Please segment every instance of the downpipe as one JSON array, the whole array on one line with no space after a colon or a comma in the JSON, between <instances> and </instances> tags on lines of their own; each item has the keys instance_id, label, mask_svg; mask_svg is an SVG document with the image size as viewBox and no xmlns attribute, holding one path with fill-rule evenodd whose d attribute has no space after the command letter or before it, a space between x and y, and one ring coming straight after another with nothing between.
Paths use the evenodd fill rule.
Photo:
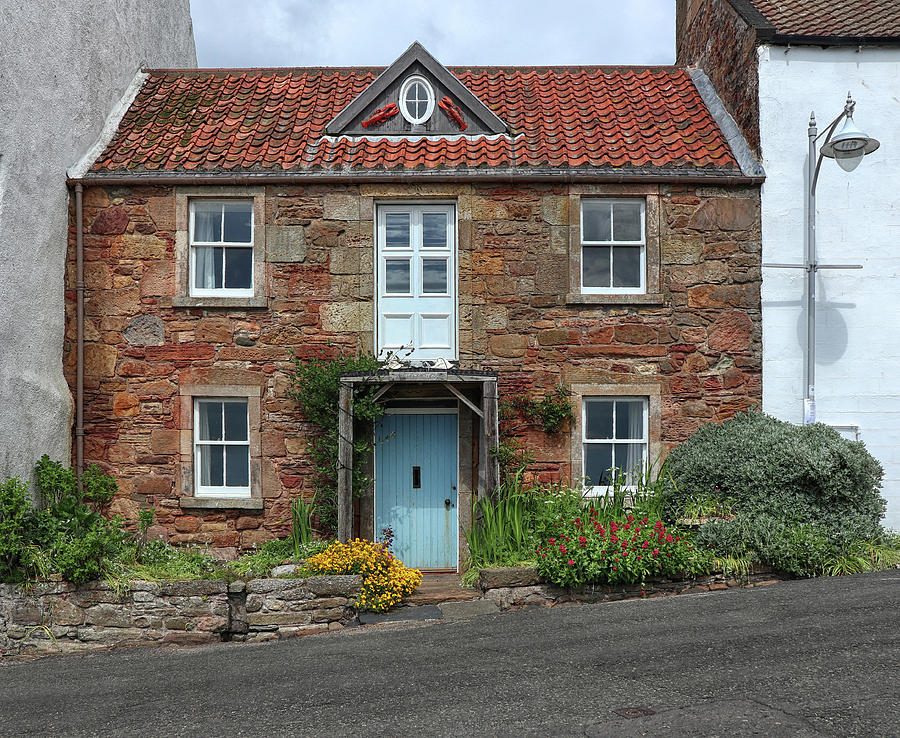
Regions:
<instances>
[{"instance_id":1,"label":"downpipe","mask_svg":"<svg viewBox=\"0 0 900 738\"><path fill-rule=\"evenodd\" d=\"M76 181L75 186L76 253L76 395L75 444L76 445L75 466L79 490L81 489L81 479L84 466L84 294L85 290L84 277L83 214L83 185Z\"/></svg>"}]
</instances>

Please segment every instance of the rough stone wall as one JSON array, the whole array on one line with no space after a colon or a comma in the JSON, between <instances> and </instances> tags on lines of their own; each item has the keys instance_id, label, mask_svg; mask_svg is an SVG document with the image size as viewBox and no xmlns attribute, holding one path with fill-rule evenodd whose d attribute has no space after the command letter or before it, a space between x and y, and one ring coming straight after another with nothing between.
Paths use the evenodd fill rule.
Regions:
<instances>
[{"instance_id":1,"label":"rough stone wall","mask_svg":"<svg viewBox=\"0 0 900 738\"><path fill-rule=\"evenodd\" d=\"M231 640L271 640L338 629L357 621L353 601L362 583L359 575L345 576L321 576L302 579L261 579L228 583L222 580L198 581L133 582L128 592L119 593L101 581L78 586L68 583L35 583L24 589L17 585L0 584L0 655L49 652L76 652L114 647L148 645L193 645Z\"/></svg>"},{"instance_id":2,"label":"rough stone wall","mask_svg":"<svg viewBox=\"0 0 900 738\"><path fill-rule=\"evenodd\" d=\"M544 582L534 569L516 567L487 569L480 571L478 586L484 599L495 602L501 610L513 610L531 606L548 607L573 603L597 603L639 598L654 598L684 594L692 594L727 590L731 588L767 586L782 581L785 577L766 566L756 565L752 572L741 578L720 574L709 575L683 580L675 580L664 578L651 578L642 583L611 585L586 585L575 588L563 588Z\"/></svg>"},{"instance_id":3,"label":"rough stone wall","mask_svg":"<svg viewBox=\"0 0 900 738\"><path fill-rule=\"evenodd\" d=\"M0 255L0 479L12 474L30 480L35 461L45 452L60 460L69 459L72 401L61 369L64 324L63 285L66 239L66 172L94 142L106 119L141 65L168 67L196 66L188 0L165 0L149 3L132 0L32 0L26 3L4 3L0 11L0 51L3 72L0 79Z\"/></svg>"},{"instance_id":4,"label":"rough stone wall","mask_svg":"<svg viewBox=\"0 0 900 738\"><path fill-rule=\"evenodd\" d=\"M312 494L311 466L305 456L306 438L315 429L304 421L286 395L292 350L299 357L332 355L340 351L370 351L373 344L373 217L375 200L426 198L456 202L459 227L459 342L462 367L498 370L501 396L528 389L539 395L557 385L622 386L659 395L659 450L684 440L704 422L720 420L761 402L759 192L757 187L452 185L269 187L265 188L266 308L175 307L175 194L172 188L90 188L85 193L85 250L88 296L86 312L86 461L99 463L117 476L121 490L110 510L135 522L139 507L156 507L159 533L176 543L201 543L233 551L288 532L290 497ZM178 398L179 386L206 382L260 386L262 511L184 509L180 503L179 437L185 422ZM595 299L569 294L577 273L579 197L647 197L649 234L659 234L647 256L660 276L647 299ZM532 471L543 480L568 479L571 473L573 427L551 437L531 428L519 431L538 454ZM70 281L66 371L74 379L74 316Z\"/></svg>"},{"instance_id":5,"label":"rough stone wall","mask_svg":"<svg viewBox=\"0 0 900 738\"><path fill-rule=\"evenodd\" d=\"M758 62L755 30L746 23L726 0L676 0L676 63L681 66L698 66L707 74L728 110L739 126L748 144L759 157L760 151L758 82Z\"/></svg>"}]
</instances>

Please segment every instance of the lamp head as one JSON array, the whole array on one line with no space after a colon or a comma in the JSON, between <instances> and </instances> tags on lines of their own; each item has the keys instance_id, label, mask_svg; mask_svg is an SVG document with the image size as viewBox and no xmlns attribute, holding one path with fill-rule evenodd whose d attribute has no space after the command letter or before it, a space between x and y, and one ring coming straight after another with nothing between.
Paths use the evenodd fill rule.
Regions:
<instances>
[{"instance_id":1,"label":"lamp head","mask_svg":"<svg viewBox=\"0 0 900 738\"><path fill-rule=\"evenodd\" d=\"M850 111L847 115L841 130L822 146L821 151L822 155L835 159L839 166L846 171L852 171L858 166L864 156L873 152L879 148L880 142L861 131L855 124L852 117L852 107L848 105Z\"/></svg>"}]
</instances>

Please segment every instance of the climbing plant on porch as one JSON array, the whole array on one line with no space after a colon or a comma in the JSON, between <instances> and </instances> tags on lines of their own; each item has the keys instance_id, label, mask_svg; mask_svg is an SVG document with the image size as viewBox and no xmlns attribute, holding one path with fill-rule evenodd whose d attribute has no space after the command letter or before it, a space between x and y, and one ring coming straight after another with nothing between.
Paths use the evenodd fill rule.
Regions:
<instances>
[{"instance_id":1,"label":"climbing plant on porch","mask_svg":"<svg viewBox=\"0 0 900 738\"><path fill-rule=\"evenodd\" d=\"M320 357L306 359L294 358L287 395L296 402L306 420L317 426L318 431L307 439L307 452L314 469L315 509L320 528L332 532L337 529L337 511L340 375L347 372L377 372L384 364L371 356L359 355L355 356ZM355 420L371 424L383 413L383 408L373 399L378 386L362 385L353 394L353 416ZM353 437L353 490L364 489L367 481L363 468L364 460L374 447L372 434L361 434Z\"/></svg>"}]
</instances>

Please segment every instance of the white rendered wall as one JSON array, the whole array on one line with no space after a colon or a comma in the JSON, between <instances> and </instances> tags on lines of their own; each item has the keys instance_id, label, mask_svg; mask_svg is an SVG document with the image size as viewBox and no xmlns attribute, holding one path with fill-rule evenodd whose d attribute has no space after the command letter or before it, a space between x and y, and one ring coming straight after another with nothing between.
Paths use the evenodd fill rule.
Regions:
<instances>
[{"instance_id":1,"label":"white rendered wall","mask_svg":"<svg viewBox=\"0 0 900 738\"><path fill-rule=\"evenodd\" d=\"M824 159L817 186L817 251L819 263L859 263L862 271L820 270L817 280L816 399L818 420L830 425L859 425L859 437L885 468L883 493L889 502L885 525L900 531L900 98L900 48L861 49L765 46L759 49L759 77L761 144L767 178L762 190L763 262L802 263L806 239L805 202L809 113L815 111L820 133L841 111L849 90L857 102L854 119L859 128L881 141L881 149L866 157L854 172L846 173L832 160ZM763 410L795 424L803 421L803 376L806 322L804 275L803 270L763 269Z\"/></svg>"},{"instance_id":2,"label":"white rendered wall","mask_svg":"<svg viewBox=\"0 0 900 738\"><path fill-rule=\"evenodd\" d=\"M64 289L68 196L65 173L95 141L107 117L134 78L139 66L194 67L196 62L188 0L31 0L0 3L0 314L0 482L8 475L30 480L35 462L45 452L55 459L69 461L73 400L63 375Z\"/></svg>"}]
</instances>

